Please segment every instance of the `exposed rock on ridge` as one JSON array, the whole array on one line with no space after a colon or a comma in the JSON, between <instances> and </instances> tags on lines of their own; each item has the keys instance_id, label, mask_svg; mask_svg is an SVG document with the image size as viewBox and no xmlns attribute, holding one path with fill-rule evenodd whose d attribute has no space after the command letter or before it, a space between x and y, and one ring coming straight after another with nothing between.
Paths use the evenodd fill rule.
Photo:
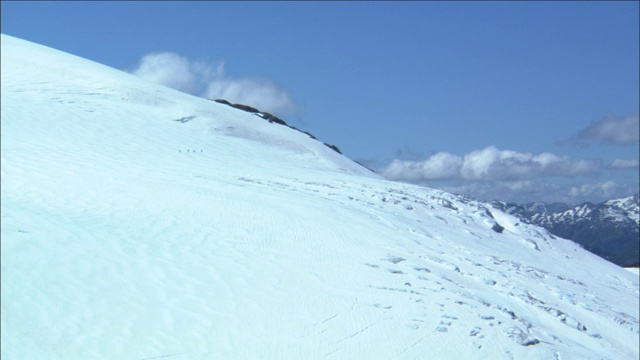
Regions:
<instances>
[{"instance_id":1,"label":"exposed rock on ridge","mask_svg":"<svg viewBox=\"0 0 640 360\"><path fill-rule=\"evenodd\" d=\"M286 126L290 128L306 134L313 139L318 139L308 132L300 130L293 126L289 125L283 120L267 112L264 112L250 106L242 104L230 103L229 101L222 99L217 99L213 101L223 104L254 114L270 122L271 123L275 123ZM343 154L338 147L331 144L325 143L323 144L340 154Z\"/></svg>"}]
</instances>

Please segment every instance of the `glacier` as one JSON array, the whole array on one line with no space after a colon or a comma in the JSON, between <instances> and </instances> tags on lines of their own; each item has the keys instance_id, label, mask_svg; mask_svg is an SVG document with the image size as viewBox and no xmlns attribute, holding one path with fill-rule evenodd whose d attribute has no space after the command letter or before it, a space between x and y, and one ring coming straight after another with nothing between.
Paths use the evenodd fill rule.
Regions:
<instances>
[{"instance_id":1,"label":"glacier","mask_svg":"<svg viewBox=\"0 0 640 360\"><path fill-rule=\"evenodd\" d=\"M3 34L1 38L1 355L3 359L565 359L635 359L639 358L639 276L604 260L578 246L483 203L430 188L387 181L308 135L217 102L187 95L79 57Z\"/></svg>"}]
</instances>

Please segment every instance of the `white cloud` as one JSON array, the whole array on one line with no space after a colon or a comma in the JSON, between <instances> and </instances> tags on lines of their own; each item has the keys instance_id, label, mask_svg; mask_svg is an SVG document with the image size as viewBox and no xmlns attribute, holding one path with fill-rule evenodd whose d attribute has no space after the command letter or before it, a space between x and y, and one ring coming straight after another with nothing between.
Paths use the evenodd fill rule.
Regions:
<instances>
[{"instance_id":1,"label":"white cloud","mask_svg":"<svg viewBox=\"0 0 640 360\"><path fill-rule=\"evenodd\" d=\"M568 157L545 153L537 155L509 150L501 150L491 146L483 149L474 151L462 157L444 152L438 153L423 161L413 161L395 160L380 171L387 179L409 181L448 180L526 180L541 177L571 177L599 172L602 166L600 160L572 159Z\"/></svg>"},{"instance_id":2,"label":"white cloud","mask_svg":"<svg viewBox=\"0 0 640 360\"><path fill-rule=\"evenodd\" d=\"M522 181L505 181L483 182L470 181L450 184L434 183L429 183L425 185L474 198L488 201L495 200L518 203L541 202L551 203L556 202L562 202L572 204L576 204L588 201L597 203L612 199L625 197L637 193L639 189L631 185L619 184L612 181L606 181L597 183L575 184L565 184L526 180Z\"/></svg>"},{"instance_id":3,"label":"white cloud","mask_svg":"<svg viewBox=\"0 0 640 360\"><path fill-rule=\"evenodd\" d=\"M611 181L606 181L606 182L591 184L584 184L580 185L572 186L569 191L569 196L578 199L586 197L593 198L606 199L610 199L623 196L616 196L619 190L619 186L615 182Z\"/></svg>"},{"instance_id":4,"label":"white cloud","mask_svg":"<svg viewBox=\"0 0 640 360\"><path fill-rule=\"evenodd\" d=\"M427 180L442 180L458 178L463 164L462 158L446 152L441 152L424 161L419 162L415 161L401 160L395 160L382 170L382 175L390 179L412 181Z\"/></svg>"},{"instance_id":5,"label":"white cloud","mask_svg":"<svg viewBox=\"0 0 640 360\"><path fill-rule=\"evenodd\" d=\"M246 104L256 108L270 112L283 113L290 113L294 111L294 105L290 96L282 89L269 80L262 78L256 78L234 79L223 77L219 77L209 83L203 97L210 99L215 99L222 98L234 103Z\"/></svg>"},{"instance_id":6,"label":"white cloud","mask_svg":"<svg viewBox=\"0 0 640 360\"><path fill-rule=\"evenodd\" d=\"M215 66L203 62L193 61L187 58L171 52L160 52L144 55L134 69L129 72L147 80L167 86L183 92L213 100L220 98L227 100L233 103L239 103L252 106L261 110L278 114L291 113L296 109L292 99L287 92L268 79L255 77L235 79L225 74L224 62L218 62Z\"/></svg>"},{"instance_id":7,"label":"white cloud","mask_svg":"<svg viewBox=\"0 0 640 360\"><path fill-rule=\"evenodd\" d=\"M608 116L592 123L581 131L575 136L566 140L559 142L560 145L571 143L582 143L590 141L601 141L606 143L624 145L639 143L639 119L638 115L631 115L618 118L612 116Z\"/></svg>"},{"instance_id":8,"label":"white cloud","mask_svg":"<svg viewBox=\"0 0 640 360\"><path fill-rule=\"evenodd\" d=\"M198 81L204 77L209 77L209 69L203 65L193 63L188 59L177 54L168 52L161 52L159 53L151 53L143 56L138 65L131 73L144 79L167 86L180 91L192 94L198 91Z\"/></svg>"},{"instance_id":9,"label":"white cloud","mask_svg":"<svg viewBox=\"0 0 640 360\"><path fill-rule=\"evenodd\" d=\"M518 203L526 203L535 201L546 202L556 202L560 199L570 199L567 195L567 189L565 189L563 198L563 192L560 185L545 183L540 183L533 181L525 180L523 181L497 181L489 183L487 182L466 182L454 184L427 184L430 186L454 193L486 201L495 200Z\"/></svg>"},{"instance_id":10,"label":"white cloud","mask_svg":"<svg viewBox=\"0 0 640 360\"><path fill-rule=\"evenodd\" d=\"M640 165L639 161L634 159L616 159L612 161L612 162L608 167L611 169L631 169L638 168Z\"/></svg>"}]
</instances>

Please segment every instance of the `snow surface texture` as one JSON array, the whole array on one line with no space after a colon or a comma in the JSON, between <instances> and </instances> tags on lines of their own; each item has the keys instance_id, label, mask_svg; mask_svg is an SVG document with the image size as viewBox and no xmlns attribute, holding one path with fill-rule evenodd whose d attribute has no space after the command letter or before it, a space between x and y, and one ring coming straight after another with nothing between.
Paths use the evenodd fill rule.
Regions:
<instances>
[{"instance_id":1,"label":"snow surface texture","mask_svg":"<svg viewBox=\"0 0 640 360\"><path fill-rule=\"evenodd\" d=\"M228 106L190 96L65 53L2 35L1 180L2 194L2 270L1 359L603 359L637 359L639 354L639 277L537 227L519 223L516 218L479 203L436 190L384 180L307 135Z\"/></svg>"}]
</instances>

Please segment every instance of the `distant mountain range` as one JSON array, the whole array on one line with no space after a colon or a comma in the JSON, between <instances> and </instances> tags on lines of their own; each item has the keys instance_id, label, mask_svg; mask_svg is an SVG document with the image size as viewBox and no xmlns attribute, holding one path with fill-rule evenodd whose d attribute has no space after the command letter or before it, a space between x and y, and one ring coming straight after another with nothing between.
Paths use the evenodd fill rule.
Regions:
<instances>
[{"instance_id":1,"label":"distant mountain range","mask_svg":"<svg viewBox=\"0 0 640 360\"><path fill-rule=\"evenodd\" d=\"M495 201L491 203L495 208L516 216L526 223L542 226L555 235L577 242L587 250L608 260L620 266L636 266L640 264L639 225L639 194L621 199L611 200L597 204L588 202L578 205L572 205L561 203L554 203L550 204L540 203L517 204Z\"/></svg>"}]
</instances>

